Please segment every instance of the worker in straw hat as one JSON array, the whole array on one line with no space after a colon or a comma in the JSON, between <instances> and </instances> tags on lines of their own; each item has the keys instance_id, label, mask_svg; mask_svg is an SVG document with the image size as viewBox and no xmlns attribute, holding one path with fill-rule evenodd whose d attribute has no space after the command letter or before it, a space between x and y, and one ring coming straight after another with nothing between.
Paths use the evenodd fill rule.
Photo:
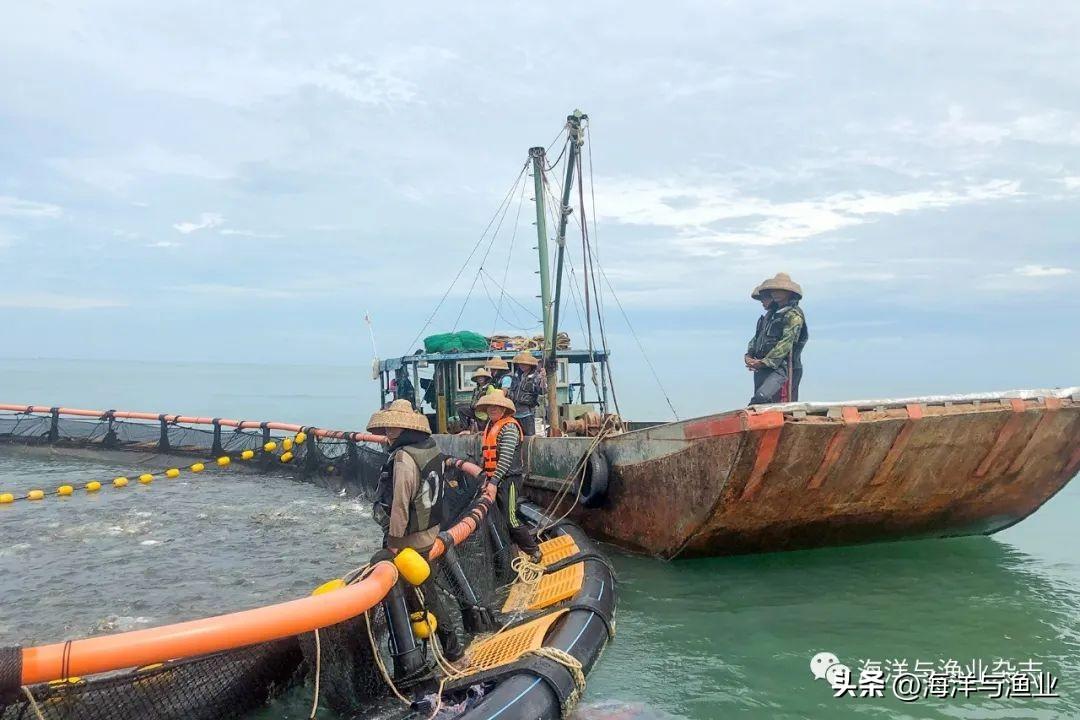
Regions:
<instances>
[{"instance_id":1,"label":"worker in straw hat","mask_svg":"<svg viewBox=\"0 0 1080 720\"><path fill-rule=\"evenodd\" d=\"M511 384L510 367L504 359L498 356L494 356L487 362L486 367L492 375L492 384L497 389L501 389L508 392Z\"/></svg>"},{"instance_id":2,"label":"worker in straw hat","mask_svg":"<svg viewBox=\"0 0 1080 720\"><path fill-rule=\"evenodd\" d=\"M766 322L775 306L770 293L761 293L761 282L752 290L750 297L761 303L763 311L757 320L755 332L748 345L747 353L744 357L744 361L747 365L747 369L753 372L754 380L754 392L757 392L766 373L762 371L753 371L749 364L753 357L754 350L761 339Z\"/></svg>"},{"instance_id":3,"label":"worker in straw hat","mask_svg":"<svg viewBox=\"0 0 1080 720\"><path fill-rule=\"evenodd\" d=\"M511 540L534 562L540 562L541 554L535 539L527 527L519 519L517 505L523 482L522 446L524 435L521 426L515 417L515 404L500 391L496 391L479 398L476 407L488 413L488 422L484 429L482 439L482 451L483 469L489 480L497 485L497 506L507 519Z\"/></svg>"},{"instance_id":4,"label":"worker in straw hat","mask_svg":"<svg viewBox=\"0 0 1080 720\"><path fill-rule=\"evenodd\" d=\"M755 392L750 404L761 404L796 401L803 370L801 354L808 340L808 332L805 314L799 304L803 294L802 288L785 273L780 273L759 285L759 295L768 295L775 306L766 314L761 331L752 343L744 360L747 367L755 372Z\"/></svg>"},{"instance_id":5,"label":"worker in straw hat","mask_svg":"<svg viewBox=\"0 0 1080 720\"><path fill-rule=\"evenodd\" d=\"M475 409L476 402L484 395L495 390L491 373L484 367L478 367L470 376L474 386L470 403L457 406L457 414L463 430L477 431L487 422L487 415L485 411Z\"/></svg>"},{"instance_id":6,"label":"worker in straw hat","mask_svg":"<svg viewBox=\"0 0 1080 720\"><path fill-rule=\"evenodd\" d=\"M440 531L444 516L443 503L445 475L450 459L440 452L433 439L427 417L417 412L407 400L399 399L392 402L386 409L375 412L368 423L368 431L386 436L389 446L389 457L380 475L376 499L373 504L373 516L383 529L385 549L392 553L411 547L426 559ZM451 659L461 658L463 648L449 620L448 610L432 580L437 573L433 573L420 587L424 595L427 607L437 618L437 634L446 656ZM424 604L411 593L406 598L411 612L422 611Z\"/></svg>"},{"instance_id":7,"label":"worker in straw hat","mask_svg":"<svg viewBox=\"0 0 1080 720\"><path fill-rule=\"evenodd\" d=\"M525 436L535 435L535 410L547 391L545 375L536 358L531 352L524 351L513 357L514 370L511 381L508 396L516 406L515 417L521 425Z\"/></svg>"}]
</instances>

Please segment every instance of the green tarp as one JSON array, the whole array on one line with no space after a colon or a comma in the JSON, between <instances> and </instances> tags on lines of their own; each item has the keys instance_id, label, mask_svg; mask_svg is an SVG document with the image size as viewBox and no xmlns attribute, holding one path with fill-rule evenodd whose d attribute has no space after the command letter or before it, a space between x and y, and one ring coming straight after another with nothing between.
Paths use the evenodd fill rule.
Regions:
<instances>
[{"instance_id":1,"label":"green tarp","mask_svg":"<svg viewBox=\"0 0 1080 720\"><path fill-rule=\"evenodd\" d=\"M487 350L489 346L487 338L471 331L459 331L461 332L445 333L429 336L424 339L424 348L426 353L482 352Z\"/></svg>"}]
</instances>

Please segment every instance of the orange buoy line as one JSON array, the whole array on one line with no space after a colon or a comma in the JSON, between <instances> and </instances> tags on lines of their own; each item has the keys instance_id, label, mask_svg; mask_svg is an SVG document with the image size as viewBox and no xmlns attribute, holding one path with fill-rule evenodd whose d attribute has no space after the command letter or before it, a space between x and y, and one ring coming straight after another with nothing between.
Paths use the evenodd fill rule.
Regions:
<instances>
[{"instance_id":1,"label":"orange buoy line","mask_svg":"<svg viewBox=\"0 0 1080 720\"><path fill-rule=\"evenodd\" d=\"M247 461L256 458L256 451L248 449L234 455L224 454L215 459L196 462L183 469L175 467L152 473L145 472L135 476L138 483L149 486L155 479L160 477L172 479L180 476L184 470L194 473L202 473L208 466L229 467L234 460ZM56 490L48 492L38 489L29 490L26 494L17 496L12 493L0 493L0 505L11 504L22 500L31 501L41 500L49 496L68 497L74 495L75 487L69 484L59 486ZM292 449L295 445L302 445L307 439L306 432L300 431L294 437L281 439L280 446L282 451L278 457L281 463L290 463L294 457ZM132 480L125 476L117 476L111 482L112 488L121 489L128 486ZM95 493L104 486L102 482L94 480L87 483L81 488L88 493ZM278 441L269 441L263 445L261 452L273 455L279 446Z\"/></svg>"},{"instance_id":2,"label":"orange buoy line","mask_svg":"<svg viewBox=\"0 0 1080 720\"><path fill-rule=\"evenodd\" d=\"M0 404L0 410L29 415L38 414L103 419L125 419L193 425L214 425L241 429L264 429L295 433L294 437L282 440L281 462L288 463L293 459L291 444L302 444L309 433L318 438L346 440L384 444L387 439L383 436L358 432L322 429L277 422L241 421L225 418L216 418L117 410L102 411L85 409L12 404ZM24 494L0 492L0 505L11 504L21 500L33 501L42 500L49 496L66 497L72 496L77 488L66 483L51 491L32 489ZM220 466L226 466L233 460L250 460L255 452L247 450L236 456L223 455L213 460L194 463L188 469L193 472L201 472L215 461ZM173 479L181 474L181 468L171 468L158 473L142 473L136 477L139 483L149 485L158 475ZM112 479L112 486L119 489L131 484L129 478L121 476ZM95 480L84 485L82 489L92 493L103 488L103 483ZM271 452L278 446L274 440L263 445L264 452Z\"/></svg>"}]
</instances>

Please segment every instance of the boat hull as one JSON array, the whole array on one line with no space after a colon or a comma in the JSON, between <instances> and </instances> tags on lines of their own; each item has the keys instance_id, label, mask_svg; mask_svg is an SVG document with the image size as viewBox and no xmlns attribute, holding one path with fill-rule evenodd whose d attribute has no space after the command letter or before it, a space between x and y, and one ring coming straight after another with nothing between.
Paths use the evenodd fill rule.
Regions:
<instances>
[{"instance_id":1,"label":"boat hull","mask_svg":"<svg viewBox=\"0 0 1080 720\"><path fill-rule=\"evenodd\" d=\"M588 438L534 438L528 443L528 493L543 507L563 498L555 512L569 514L593 536L631 550L667 558L743 554L892 540L994 533L1027 517L1068 483L1080 467L1080 389L1050 393L1006 393L941 400L933 398L818 405L763 406L658 426L605 439L598 444ZM571 507L577 487L566 479L593 445L610 467L608 496L600 508ZM477 453L474 436L443 436L440 441L457 455Z\"/></svg>"}]
</instances>

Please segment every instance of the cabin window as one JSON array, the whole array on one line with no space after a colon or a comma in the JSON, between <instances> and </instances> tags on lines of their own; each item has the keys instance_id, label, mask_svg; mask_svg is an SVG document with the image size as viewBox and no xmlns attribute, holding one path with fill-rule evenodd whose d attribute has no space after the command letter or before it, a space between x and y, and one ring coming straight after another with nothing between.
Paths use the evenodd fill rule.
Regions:
<instances>
[{"instance_id":1,"label":"cabin window","mask_svg":"<svg viewBox=\"0 0 1080 720\"><path fill-rule=\"evenodd\" d=\"M457 390L460 392L470 392L475 388L475 384L470 377L478 368L482 367L486 364L487 360L475 360L473 361L460 361L456 364L457 372Z\"/></svg>"}]
</instances>

